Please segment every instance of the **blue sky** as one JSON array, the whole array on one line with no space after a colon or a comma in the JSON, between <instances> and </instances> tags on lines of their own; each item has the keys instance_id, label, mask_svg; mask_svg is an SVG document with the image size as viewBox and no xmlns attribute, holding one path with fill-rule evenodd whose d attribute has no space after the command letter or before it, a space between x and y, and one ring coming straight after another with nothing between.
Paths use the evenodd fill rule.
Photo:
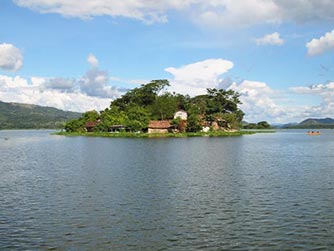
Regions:
<instances>
[{"instance_id":1,"label":"blue sky","mask_svg":"<svg viewBox=\"0 0 334 251\"><path fill-rule=\"evenodd\" d=\"M0 4L0 21L2 25L0 32L0 100L8 102L22 102L56 107L67 110L82 111L94 109L101 110L126 91L154 79L167 78L171 84L170 91L193 95L205 93L206 88L231 88L241 93L242 108L246 114L245 119L251 122L266 120L272 123L282 123L302 120L308 117L334 117L334 15L334 1L318 0L291 1L285 0L186 0L182 1L168 0L161 1L145 0L99 0L95 1L59 0L3 0Z\"/></svg>"}]
</instances>

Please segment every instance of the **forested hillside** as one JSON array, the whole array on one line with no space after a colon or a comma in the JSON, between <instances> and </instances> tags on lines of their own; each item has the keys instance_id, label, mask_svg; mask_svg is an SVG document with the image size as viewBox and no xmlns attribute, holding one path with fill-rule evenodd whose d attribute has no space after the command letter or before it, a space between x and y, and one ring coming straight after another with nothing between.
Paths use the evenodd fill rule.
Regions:
<instances>
[{"instance_id":1,"label":"forested hillside","mask_svg":"<svg viewBox=\"0 0 334 251\"><path fill-rule=\"evenodd\" d=\"M82 115L79 113L65 111L50 107L45 107L34 105L28 104L12 103L8 103L0 101L0 129L44 129L59 128L63 127L66 121L80 117Z\"/></svg>"}]
</instances>

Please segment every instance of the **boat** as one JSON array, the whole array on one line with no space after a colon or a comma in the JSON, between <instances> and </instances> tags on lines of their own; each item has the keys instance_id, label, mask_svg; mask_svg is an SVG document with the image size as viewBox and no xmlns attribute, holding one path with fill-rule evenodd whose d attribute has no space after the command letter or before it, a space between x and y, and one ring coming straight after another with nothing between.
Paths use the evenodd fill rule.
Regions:
<instances>
[{"instance_id":1,"label":"boat","mask_svg":"<svg viewBox=\"0 0 334 251\"><path fill-rule=\"evenodd\" d=\"M319 135L320 135L320 132L318 131L308 131L307 134L312 136Z\"/></svg>"}]
</instances>

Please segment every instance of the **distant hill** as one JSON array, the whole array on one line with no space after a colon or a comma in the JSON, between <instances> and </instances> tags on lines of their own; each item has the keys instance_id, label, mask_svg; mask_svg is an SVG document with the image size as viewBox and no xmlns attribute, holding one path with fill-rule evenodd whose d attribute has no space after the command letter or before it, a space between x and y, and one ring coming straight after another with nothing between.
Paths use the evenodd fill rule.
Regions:
<instances>
[{"instance_id":1,"label":"distant hill","mask_svg":"<svg viewBox=\"0 0 334 251\"><path fill-rule=\"evenodd\" d=\"M322 125L334 125L334 119L330 118L318 119L308 118L310 119L307 119L299 123L299 125L303 126L307 126Z\"/></svg>"},{"instance_id":2,"label":"distant hill","mask_svg":"<svg viewBox=\"0 0 334 251\"><path fill-rule=\"evenodd\" d=\"M82 115L79 113L60 110L52 107L45 107L34 105L29 104L13 103L8 103L0 101L0 129L42 129L61 128L66 121L80 117Z\"/></svg>"},{"instance_id":3,"label":"distant hill","mask_svg":"<svg viewBox=\"0 0 334 251\"><path fill-rule=\"evenodd\" d=\"M325 128L334 128L334 119L330 118L324 118L318 119L312 118L308 118L299 123L295 124L287 124L282 127L287 128L303 128L308 129Z\"/></svg>"}]
</instances>

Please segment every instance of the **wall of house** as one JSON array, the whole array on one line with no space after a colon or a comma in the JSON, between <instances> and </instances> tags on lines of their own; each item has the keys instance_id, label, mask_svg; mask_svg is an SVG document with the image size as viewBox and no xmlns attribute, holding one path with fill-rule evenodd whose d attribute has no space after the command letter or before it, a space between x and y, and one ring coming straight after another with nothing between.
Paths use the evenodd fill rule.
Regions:
<instances>
[{"instance_id":1,"label":"wall of house","mask_svg":"<svg viewBox=\"0 0 334 251\"><path fill-rule=\"evenodd\" d=\"M187 113L183 111L179 111L175 113L174 118L175 119L179 117L180 118L183 120L187 120Z\"/></svg>"},{"instance_id":2,"label":"wall of house","mask_svg":"<svg viewBox=\"0 0 334 251\"><path fill-rule=\"evenodd\" d=\"M168 133L168 129L156 129L148 128L148 133Z\"/></svg>"}]
</instances>

